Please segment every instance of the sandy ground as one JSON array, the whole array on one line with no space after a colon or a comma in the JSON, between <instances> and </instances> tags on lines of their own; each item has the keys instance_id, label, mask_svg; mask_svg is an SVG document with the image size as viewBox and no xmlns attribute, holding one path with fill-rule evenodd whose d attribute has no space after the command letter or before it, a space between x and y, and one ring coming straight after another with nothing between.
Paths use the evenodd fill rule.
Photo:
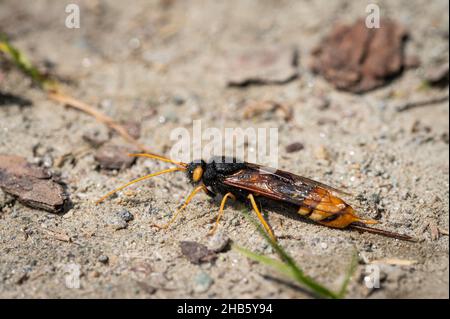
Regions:
<instances>
[{"instance_id":1,"label":"sandy ground","mask_svg":"<svg viewBox=\"0 0 450 319\"><path fill-rule=\"evenodd\" d=\"M335 185L344 186L358 196L350 200L365 217L379 217L382 227L418 237L419 243L408 243L365 233L334 230L270 212L268 218L278 236L292 236L279 241L309 275L333 289L338 288L354 251L359 254L360 262L350 285L348 298L449 298L449 241L446 235L432 241L429 223L448 231L449 214L448 102L397 112L394 107L406 102L446 94L448 89L422 88L423 67L435 62L448 61L448 1L379 1L383 16L394 18L411 32L406 52L417 54L423 65L415 70L409 70L383 88L361 95L339 92L321 78L310 73L307 63L310 52L336 21L351 22L365 14L365 1L271 1L161 1L80 1L81 29L65 29L64 1L0 1L0 29L36 63L54 65L53 72L69 81L69 90L77 97L98 107L107 114L121 121L139 121L142 127L140 141L152 147L156 153L166 154L172 145L169 133L175 127L192 128L192 119L201 119L203 127L279 127L280 168ZM235 250L222 251L214 264L193 265L180 253L179 242L187 239L209 245L208 233L219 204L203 195L198 196L179 220L168 231L159 231L149 225L164 222L191 189L182 174L162 177L131 187L130 191L99 206L94 205L94 200L120 183L167 166L150 160L140 160L131 168L113 172L100 170L83 135L97 133L108 137L107 129L86 115L51 102L18 71L10 70L2 75L1 90L30 101L31 105L21 106L13 102L0 105L0 153L22 155L32 162L44 162L67 184L73 208L61 216L25 207L2 193L0 197L0 291L1 298L66 298L70 297L181 298L309 298L304 292L267 277L284 278L265 266L251 262ZM279 47L295 45L300 53L300 78L285 85L226 88L226 56L231 49L261 46ZM271 249L242 215L242 207L230 205L226 208L219 232L237 244L273 256ZM293 105L294 117L289 123L274 115L243 119L242 108L248 101L270 99ZM387 258L414 261L409 265L380 264L381 288L370 290L363 283L367 262ZM67 288L66 280L72 264L80 268L80 289ZM127 209L134 217L124 229L116 230L116 213ZM59 168L51 160L71 152L77 155ZM285 146L293 142L303 142L304 149L295 153L284 153ZM321 146L331 155L329 160L318 159ZM72 242L59 241L54 232L71 236ZM110 143L123 144L123 140L114 134ZM329 108L322 107L325 99L329 101Z\"/></svg>"}]
</instances>

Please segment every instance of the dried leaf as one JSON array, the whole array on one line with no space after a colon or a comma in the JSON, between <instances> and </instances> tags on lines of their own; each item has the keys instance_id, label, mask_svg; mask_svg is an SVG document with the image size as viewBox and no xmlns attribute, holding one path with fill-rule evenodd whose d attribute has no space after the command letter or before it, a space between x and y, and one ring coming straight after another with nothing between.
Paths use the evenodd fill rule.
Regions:
<instances>
[{"instance_id":1,"label":"dried leaf","mask_svg":"<svg viewBox=\"0 0 450 319\"><path fill-rule=\"evenodd\" d=\"M394 76L398 75L404 69L404 43L407 36L406 30L391 20L381 20L379 28L367 28L364 19L360 19L352 25L341 25L334 28L332 33L322 41L319 47L314 50L313 57L312 70L320 74L333 84L336 88L356 93L361 93L381 86Z\"/></svg>"}]
</instances>

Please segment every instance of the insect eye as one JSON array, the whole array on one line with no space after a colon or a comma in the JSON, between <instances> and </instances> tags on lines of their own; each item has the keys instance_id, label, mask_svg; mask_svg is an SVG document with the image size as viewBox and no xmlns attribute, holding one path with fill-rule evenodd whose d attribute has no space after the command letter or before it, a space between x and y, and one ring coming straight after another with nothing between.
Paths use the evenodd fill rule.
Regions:
<instances>
[{"instance_id":1,"label":"insect eye","mask_svg":"<svg viewBox=\"0 0 450 319\"><path fill-rule=\"evenodd\" d=\"M203 168L200 166L198 166L194 169L192 177L194 182L198 182L201 178L203 173Z\"/></svg>"}]
</instances>

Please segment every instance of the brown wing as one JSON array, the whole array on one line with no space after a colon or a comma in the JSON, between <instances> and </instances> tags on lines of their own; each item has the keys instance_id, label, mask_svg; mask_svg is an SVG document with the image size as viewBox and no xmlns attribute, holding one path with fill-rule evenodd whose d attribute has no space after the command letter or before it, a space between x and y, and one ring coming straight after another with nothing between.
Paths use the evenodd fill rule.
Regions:
<instances>
[{"instance_id":1,"label":"brown wing","mask_svg":"<svg viewBox=\"0 0 450 319\"><path fill-rule=\"evenodd\" d=\"M273 174L280 177L280 178L284 179L288 182L293 183L291 182L302 184L309 185L321 188L329 191L351 196L352 194L343 190L339 189L333 187L319 182L308 178L291 173L286 171L280 170L275 170L272 168L268 168L257 164L249 163L245 163L249 167L255 169L266 174Z\"/></svg>"},{"instance_id":2,"label":"brown wing","mask_svg":"<svg viewBox=\"0 0 450 319\"><path fill-rule=\"evenodd\" d=\"M327 195L329 190L334 191L338 191L331 187L315 181L280 170L273 170L254 164L246 164L245 168L225 178L222 182L227 185L241 188L271 199L277 200L281 200L298 205L302 205L305 199L316 202L320 202ZM324 192L317 191L322 188Z\"/></svg>"}]
</instances>

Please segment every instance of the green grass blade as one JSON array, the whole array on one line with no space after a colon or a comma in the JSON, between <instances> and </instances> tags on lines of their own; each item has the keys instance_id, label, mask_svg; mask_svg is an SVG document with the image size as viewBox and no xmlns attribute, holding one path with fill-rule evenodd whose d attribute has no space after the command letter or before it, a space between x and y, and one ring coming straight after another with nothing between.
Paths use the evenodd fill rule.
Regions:
<instances>
[{"instance_id":1,"label":"green grass blade","mask_svg":"<svg viewBox=\"0 0 450 319\"><path fill-rule=\"evenodd\" d=\"M0 36L0 52L4 53L11 58L12 62L27 75L36 83L40 86L45 89L56 88L56 83L50 80L44 75L34 66L32 64L26 56L16 48L7 40L5 36Z\"/></svg>"},{"instance_id":2,"label":"green grass blade","mask_svg":"<svg viewBox=\"0 0 450 319\"><path fill-rule=\"evenodd\" d=\"M295 279L295 275L293 274L292 270L289 266L278 260L262 255L253 252L249 250L239 246L233 244L232 248L238 251L247 257L253 260L274 268L275 269L284 274L294 279Z\"/></svg>"},{"instance_id":3,"label":"green grass blade","mask_svg":"<svg viewBox=\"0 0 450 319\"><path fill-rule=\"evenodd\" d=\"M302 269L298 266L294 260L278 243L273 240L252 216L248 212L244 212L244 216L254 224L262 236L268 241L271 246L283 261L285 265L289 268L292 273L293 278L300 284L307 287L319 296L329 298L338 298L338 295L327 288L318 283L311 278L305 275Z\"/></svg>"}]
</instances>

